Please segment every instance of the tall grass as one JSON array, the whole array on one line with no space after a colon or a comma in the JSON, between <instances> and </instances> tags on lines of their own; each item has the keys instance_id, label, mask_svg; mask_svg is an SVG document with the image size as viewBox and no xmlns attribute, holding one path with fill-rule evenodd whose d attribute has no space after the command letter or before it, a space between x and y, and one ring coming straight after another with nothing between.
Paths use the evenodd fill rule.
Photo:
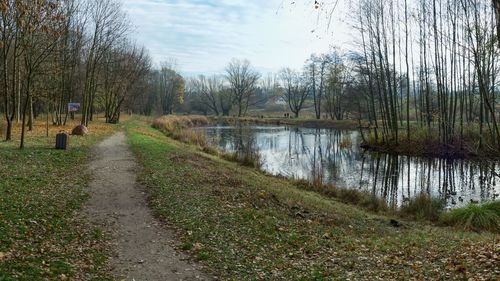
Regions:
<instances>
[{"instance_id":1,"label":"tall grass","mask_svg":"<svg viewBox=\"0 0 500 281\"><path fill-rule=\"evenodd\" d=\"M497 233L500 233L500 201L490 202L492 203L480 204L469 204L467 207L455 209L443 214L441 218L441 222L446 225L459 227L465 230L480 231L489 231Z\"/></svg>"},{"instance_id":2,"label":"tall grass","mask_svg":"<svg viewBox=\"0 0 500 281\"><path fill-rule=\"evenodd\" d=\"M157 129L161 130L165 132L169 132L177 130L207 125L209 124L209 119L204 116L195 115L185 116L166 115L158 118L153 121L153 127Z\"/></svg>"},{"instance_id":3,"label":"tall grass","mask_svg":"<svg viewBox=\"0 0 500 281\"><path fill-rule=\"evenodd\" d=\"M415 197L410 199L407 203L403 204L398 212L403 216L413 218L419 220L427 220L435 222L438 221L445 206L443 201L439 199L433 198L423 192Z\"/></svg>"},{"instance_id":4,"label":"tall grass","mask_svg":"<svg viewBox=\"0 0 500 281\"><path fill-rule=\"evenodd\" d=\"M158 118L153 121L152 127L158 129L163 132L170 137L176 140L186 143L197 145L203 148L208 148L208 142L205 137L202 133L196 132L191 129L192 127L201 126L209 124L209 120L204 116L199 116L195 115L191 116L184 116L166 115Z\"/></svg>"}]
</instances>

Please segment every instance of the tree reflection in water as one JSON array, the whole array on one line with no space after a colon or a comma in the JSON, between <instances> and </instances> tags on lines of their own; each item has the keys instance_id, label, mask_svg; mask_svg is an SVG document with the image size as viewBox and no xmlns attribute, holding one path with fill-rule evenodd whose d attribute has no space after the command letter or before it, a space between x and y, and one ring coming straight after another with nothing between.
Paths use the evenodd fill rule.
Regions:
<instances>
[{"instance_id":1,"label":"tree reflection in water","mask_svg":"<svg viewBox=\"0 0 500 281\"><path fill-rule=\"evenodd\" d=\"M205 133L212 142L224 151L246 153L253 150L259 153L263 169L273 174L294 178L313 179L320 176L323 182L330 183L342 188L354 188L368 191L377 196L385 198L390 205L398 206L404 201L422 192L426 193L433 197L445 200L448 207L463 206L472 201L485 202L497 198L500 191L500 164L494 161L480 161L414 157L365 151L359 147L359 133L355 131L346 131L331 129L319 129L288 127L241 125L243 126L220 126L197 128ZM342 148L341 140L348 137L353 145L349 148Z\"/></svg>"}]
</instances>

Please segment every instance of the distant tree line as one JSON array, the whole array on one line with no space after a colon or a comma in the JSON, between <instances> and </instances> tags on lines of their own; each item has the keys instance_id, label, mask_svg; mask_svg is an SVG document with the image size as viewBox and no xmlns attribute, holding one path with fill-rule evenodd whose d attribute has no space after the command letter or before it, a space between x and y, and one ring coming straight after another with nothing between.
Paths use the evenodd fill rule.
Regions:
<instances>
[{"instance_id":1,"label":"distant tree line","mask_svg":"<svg viewBox=\"0 0 500 281\"><path fill-rule=\"evenodd\" d=\"M358 94L360 85L355 82L352 65L360 58L353 54L343 54L337 48L326 54L313 54L306 60L302 69L298 70L285 67L275 74L270 73L265 76L261 75L253 68L248 60L233 59L222 74L209 76L201 75L187 79L186 88L185 105L178 107L180 111L227 116L229 115L242 116L252 111L277 112L291 112L293 117L299 117L300 113L306 109L312 112L317 119L324 118L339 120L345 119L348 115L358 111L357 101L361 98Z\"/></svg>"}]
</instances>

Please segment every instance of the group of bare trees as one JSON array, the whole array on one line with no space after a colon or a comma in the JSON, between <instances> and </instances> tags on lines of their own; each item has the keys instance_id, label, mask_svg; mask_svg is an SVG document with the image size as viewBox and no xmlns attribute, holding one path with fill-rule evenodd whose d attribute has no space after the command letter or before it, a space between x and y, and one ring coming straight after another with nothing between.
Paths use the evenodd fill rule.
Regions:
<instances>
[{"instance_id":1,"label":"group of bare trees","mask_svg":"<svg viewBox=\"0 0 500 281\"><path fill-rule=\"evenodd\" d=\"M347 58L335 50L329 53L318 55L313 54L306 62L302 71L295 70L290 68L284 68L276 74L269 74L263 77L255 70L247 60L232 60L226 68L224 74L208 76L202 75L189 79L187 83L186 100L191 110L209 114L228 116L231 112L238 116L246 115L250 108L270 108L291 111L297 118L303 109L313 107L317 120L326 115L332 119L343 119L346 112L353 108L349 104L352 100L345 89L350 82L351 71L346 65Z\"/></svg>"},{"instance_id":2,"label":"group of bare trees","mask_svg":"<svg viewBox=\"0 0 500 281\"><path fill-rule=\"evenodd\" d=\"M261 81L261 75L253 68L248 60L243 60L233 59L226 68L224 74L207 77L204 75L200 75L189 80L188 85L188 97L196 103L195 109L207 113L211 112L216 115L228 116L233 108L238 117L245 115L250 107L267 100L267 96L272 95L274 85L272 77Z\"/></svg>"},{"instance_id":3,"label":"group of bare trees","mask_svg":"<svg viewBox=\"0 0 500 281\"><path fill-rule=\"evenodd\" d=\"M463 139L465 130L477 125L479 132L478 145L483 147L486 143L496 149L500 149L500 133L498 123L498 95L499 51L496 34L496 22L492 2L488 0L460 0L454 1L438 0L400 1L360 0L358 8L359 14L358 24L361 37L362 55L364 62L358 65L360 80L368 86L366 110L377 141L398 143L402 138L410 139L412 122L417 126L427 131L428 136L437 135L441 143L450 144Z\"/></svg>"},{"instance_id":4,"label":"group of bare trees","mask_svg":"<svg viewBox=\"0 0 500 281\"><path fill-rule=\"evenodd\" d=\"M285 68L280 71L280 75L281 85L283 88L283 98L289 107L290 111L294 113L295 117L298 117L300 112L304 105L304 103L309 95L309 91L306 79L302 74L295 70L289 68Z\"/></svg>"},{"instance_id":5,"label":"group of bare trees","mask_svg":"<svg viewBox=\"0 0 500 281\"><path fill-rule=\"evenodd\" d=\"M185 83L184 79L175 69L174 65L171 63L164 62L161 67L161 69L153 73L154 81L154 86L157 92L157 96L159 99L161 106L161 111L163 115L172 114L175 105L183 102L184 95L185 89Z\"/></svg>"},{"instance_id":6,"label":"group of bare trees","mask_svg":"<svg viewBox=\"0 0 500 281\"><path fill-rule=\"evenodd\" d=\"M112 0L32 0L28 1L7 0L0 2L0 71L1 75L0 100L0 110L6 123L5 140L12 139L13 122L21 123L21 147L24 146L25 129L31 130L34 118L41 113L45 113L54 125L63 125L71 115L68 111L68 102L77 102L81 104L81 124L88 125L97 111L104 112L107 122L117 122L123 103L129 103L135 92L139 91L138 85L143 85L150 73L150 60L145 50L132 43L128 38L129 24L119 2Z\"/></svg>"},{"instance_id":7,"label":"group of bare trees","mask_svg":"<svg viewBox=\"0 0 500 281\"><path fill-rule=\"evenodd\" d=\"M334 48L331 52L323 54L312 54L305 64L302 71L299 71L288 68L283 68L279 73L280 83L277 85L283 99L286 103L290 111L298 118L300 111L311 106L314 110L314 115L316 119L327 118L338 120L344 119L347 112L353 110L352 102L356 95L352 95L352 91L349 91L354 85L352 76L354 71L350 66L352 59L338 50Z\"/></svg>"}]
</instances>

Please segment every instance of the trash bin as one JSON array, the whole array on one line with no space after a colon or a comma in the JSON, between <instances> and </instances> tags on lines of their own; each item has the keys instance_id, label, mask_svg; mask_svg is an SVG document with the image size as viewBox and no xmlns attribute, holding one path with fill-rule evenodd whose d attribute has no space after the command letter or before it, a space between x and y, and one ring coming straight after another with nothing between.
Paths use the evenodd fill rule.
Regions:
<instances>
[{"instance_id":1,"label":"trash bin","mask_svg":"<svg viewBox=\"0 0 500 281\"><path fill-rule=\"evenodd\" d=\"M67 133L60 131L56 136L56 144L55 148L58 149L67 149L68 144L69 140L69 137Z\"/></svg>"}]
</instances>

